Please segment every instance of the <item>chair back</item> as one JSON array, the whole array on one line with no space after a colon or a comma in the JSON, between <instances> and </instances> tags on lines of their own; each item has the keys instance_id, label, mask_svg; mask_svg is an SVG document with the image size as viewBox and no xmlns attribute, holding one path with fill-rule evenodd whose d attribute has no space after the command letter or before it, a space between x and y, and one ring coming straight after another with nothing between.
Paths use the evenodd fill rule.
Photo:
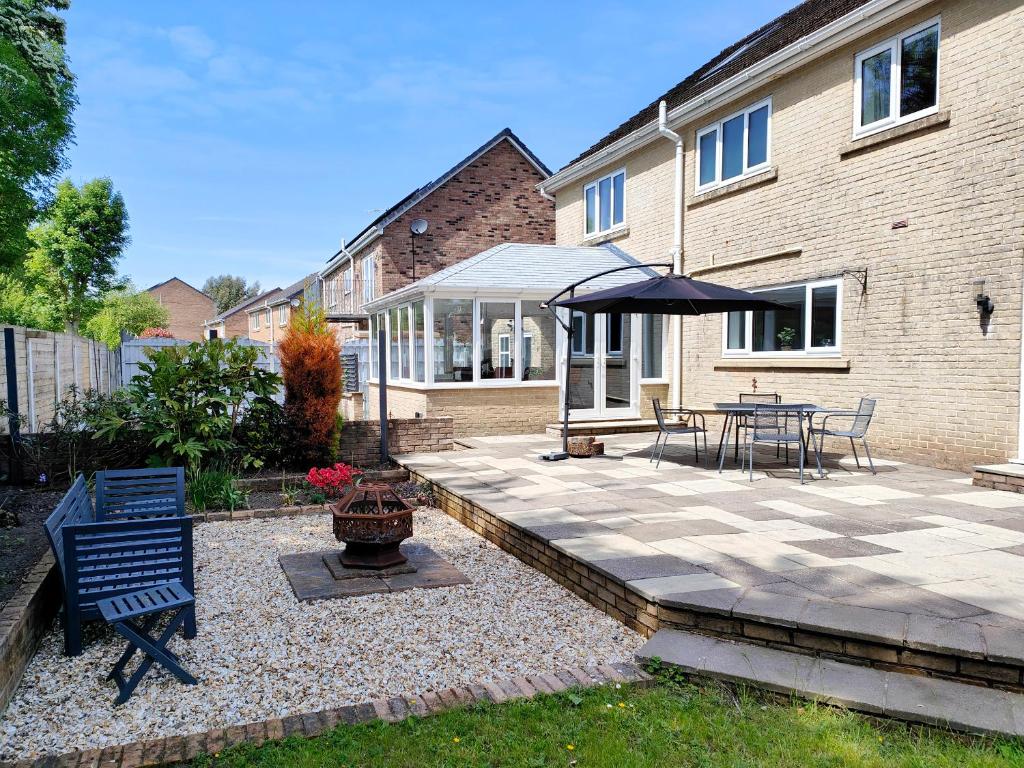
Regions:
<instances>
[{"instance_id":1,"label":"chair back","mask_svg":"<svg viewBox=\"0 0 1024 768\"><path fill-rule=\"evenodd\" d=\"M877 403L876 399L866 397L862 397L857 410L857 414L854 420L851 431L855 433L855 438L863 438L868 430Z\"/></svg>"},{"instance_id":2,"label":"chair back","mask_svg":"<svg viewBox=\"0 0 1024 768\"><path fill-rule=\"evenodd\" d=\"M101 521L170 516L183 516L185 512L185 494L184 471L183 467L166 467L100 471L96 473L96 520Z\"/></svg>"},{"instance_id":3,"label":"chair back","mask_svg":"<svg viewBox=\"0 0 1024 768\"><path fill-rule=\"evenodd\" d=\"M800 413L781 405L755 403L749 424L755 441L766 441L795 442L798 438L799 428L792 432L789 428L789 422L792 417L799 425Z\"/></svg>"},{"instance_id":4,"label":"chair back","mask_svg":"<svg viewBox=\"0 0 1024 768\"><path fill-rule=\"evenodd\" d=\"M65 526L94 522L94 511L84 476L80 473L70 488L44 523L46 534L59 566L63 577L65 576L64 539L61 529Z\"/></svg>"},{"instance_id":5,"label":"chair back","mask_svg":"<svg viewBox=\"0 0 1024 768\"><path fill-rule=\"evenodd\" d=\"M739 393L739 403L781 404L781 395L775 391L774 393Z\"/></svg>"},{"instance_id":6,"label":"chair back","mask_svg":"<svg viewBox=\"0 0 1024 768\"><path fill-rule=\"evenodd\" d=\"M661 430L666 430L667 428L659 398L652 398L652 404L658 424Z\"/></svg>"}]
</instances>

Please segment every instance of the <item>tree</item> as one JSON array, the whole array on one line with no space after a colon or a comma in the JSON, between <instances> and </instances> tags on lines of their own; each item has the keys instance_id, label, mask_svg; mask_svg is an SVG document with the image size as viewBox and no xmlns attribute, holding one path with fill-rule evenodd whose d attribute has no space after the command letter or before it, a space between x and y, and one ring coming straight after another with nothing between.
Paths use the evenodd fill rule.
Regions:
<instances>
[{"instance_id":1,"label":"tree","mask_svg":"<svg viewBox=\"0 0 1024 768\"><path fill-rule=\"evenodd\" d=\"M66 23L52 11L68 9L70 0L0 0L0 268L7 268L22 261L30 245L27 234L29 225L48 200L54 179L66 166L65 152L73 137L72 112L76 103L73 76L68 67L64 48Z\"/></svg>"},{"instance_id":2,"label":"tree","mask_svg":"<svg viewBox=\"0 0 1024 768\"><path fill-rule=\"evenodd\" d=\"M249 298L253 298L260 293L260 284L257 280L249 285L243 277L226 274L208 278L202 287L202 291L214 300L219 314Z\"/></svg>"},{"instance_id":3,"label":"tree","mask_svg":"<svg viewBox=\"0 0 1024 768\"><path fill-rule=\"evenodd\" d=\"M110 179L102 178L86 182L80 189L67 179L57 187L56 197L44 220L29 231L33 245L27 267L29 278L48 303L48 311L54 324L74 330L99 309L101 295L124 286L124 282L117 278L116 267L125 246L129 243L127 214L122 196L114 190Z\"/></svg>"},{"instance_id":4,"label":"tree","mask_svg":"<svg viewBox=\"0 0 1024 768\"><path fill-rule=\"evenodd\" d=\"M147 329L154 328L167 328L170 320L168 311L149 293L132 291L131 288L109 292L103 299L101 309L84 324L84 334L104 343L109 347L116 347L120 342L120 333L124 331L137 336Z\"/></svg>"},{"instance_id":5,"label":"tree","mask_svg":"<svg viewBox=\"0 0 1024 768\"><path fill-rule=\"evenodd\" d=\"M312 302L303 302L292 318L288 328L278 347L285 390L285 419L287 423L293 461L305 463L307 467L333 463L336 457L331 455L338 429L338 409L342 392L340 351L336 337L328 327L323 310Z\"/></svg>"}]
</instances>

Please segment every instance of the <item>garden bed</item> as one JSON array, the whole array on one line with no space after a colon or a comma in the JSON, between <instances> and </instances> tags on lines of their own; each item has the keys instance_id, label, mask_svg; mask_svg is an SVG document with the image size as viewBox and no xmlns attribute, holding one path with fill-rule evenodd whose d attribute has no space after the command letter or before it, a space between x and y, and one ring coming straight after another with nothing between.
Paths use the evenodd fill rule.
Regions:
<instances>
[{"instance_id":1,"label":"garden bed","mask_svg":"<svg viewBox=\"0 0 1024 768\"><path fill-rule=\"evenodd\" d=\"M85 653L72 659L61 655L61 637L56 627L44 640L0 724L0 760L197 732L387 697L504 679L512 676L631 659L642 638L435 509L422 509L415 513L416 535L410 541L426 544L468 576L470 585L307 603L296 601L277 559L283 554L336 547L327 515L209 523L196 527L196 583L199 636L191 642L178 637L170 645L201 683L187 688L161 671L149 673L130 702L114 710L115 687L105 677L123 647L123 639L96 623L87 627Z\"/></svg>"},{"instance_id":2,"label":"garden bed","mask_svg":"<svg viewBox=\"0 0 1024 768\"><path fill-rule=\"evenodd\" d=\"M43 491L0 488L0 546L0 608L12 598L25 577L49 547L43 524L60 500L62 493L58 491ZM12 517L17 517L18 525L7 525Z\"/></svg>"}]
</instances>

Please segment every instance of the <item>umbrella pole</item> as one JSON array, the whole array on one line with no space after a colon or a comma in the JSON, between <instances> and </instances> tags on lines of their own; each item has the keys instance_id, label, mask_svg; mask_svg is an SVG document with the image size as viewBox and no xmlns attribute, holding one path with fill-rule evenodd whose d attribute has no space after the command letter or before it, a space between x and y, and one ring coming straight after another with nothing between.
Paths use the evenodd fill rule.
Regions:
<instances>
[{"instance_id":1,"label":"umbrella pole","mask_svg":"<svg viewBox=\"0 0 1024 768\"><path fill-rule=\"evenodd\" d=\"M574 310L570 309L568 324L562 323L566 333L566 360L564 376L564 395L562 421L562 448L560 452L552 451L539 457L547 461L557 461L569 459L568 448L569 412L570 394L573 330L573 314ZM570 289L570 298L574 297L574 289ZM556 318L561 322L556 313Z\"/></svg>"}]
</instances>

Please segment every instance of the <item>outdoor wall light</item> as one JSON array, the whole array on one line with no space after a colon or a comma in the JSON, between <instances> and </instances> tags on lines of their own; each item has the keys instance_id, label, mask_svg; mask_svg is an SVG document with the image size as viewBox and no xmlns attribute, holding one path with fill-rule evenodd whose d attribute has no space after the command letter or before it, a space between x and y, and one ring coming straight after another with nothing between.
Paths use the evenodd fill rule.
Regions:
<instances>
[{"instance_id":1,"label":"outdoor wall light","mask_svg":"<svg viewBox=\"0 0 1024 768\"><path fill-rule=\"evenodd\" d=\"M978 278L973 281L974 292L976 304L979 312L984 316L991 315L994 311L994 304L990 298L985 292L985 278Z\"/></svg>"}]
</instances>

